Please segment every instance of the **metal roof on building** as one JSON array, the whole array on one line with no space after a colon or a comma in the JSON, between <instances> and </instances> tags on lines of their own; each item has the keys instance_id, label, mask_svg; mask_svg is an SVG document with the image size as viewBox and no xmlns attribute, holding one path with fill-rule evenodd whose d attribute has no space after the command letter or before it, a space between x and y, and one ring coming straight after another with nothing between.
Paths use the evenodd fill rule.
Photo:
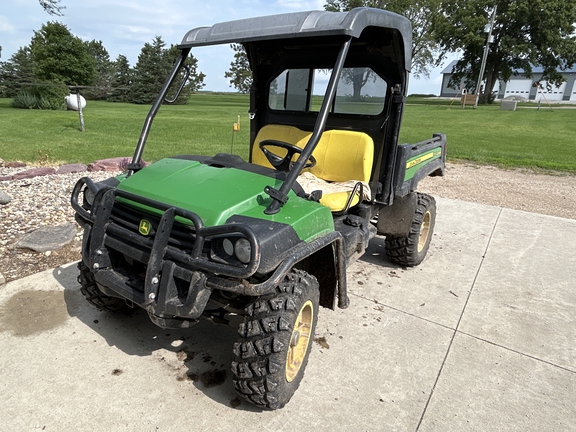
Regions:
<instances>
[{"instance_id":1,"label":"metal roof on building","mask_svg":"<svg viewBox=\"0 0 576 432\"><path fill-rule=\"evenodd\" d=\"M459 60L454 60L446 66L442 71L441 73L444 74L449 74L453 73L453 69L456 64ZM541 66L534 66L532 69L532 73L543 73L543 67ZM565 70L559 72L563 73L576 73L576 65L575 64L572 68ZM517 72L520 75L522 75L524 71L523 69L518 69Z\"/></svg>"}]
</instances>

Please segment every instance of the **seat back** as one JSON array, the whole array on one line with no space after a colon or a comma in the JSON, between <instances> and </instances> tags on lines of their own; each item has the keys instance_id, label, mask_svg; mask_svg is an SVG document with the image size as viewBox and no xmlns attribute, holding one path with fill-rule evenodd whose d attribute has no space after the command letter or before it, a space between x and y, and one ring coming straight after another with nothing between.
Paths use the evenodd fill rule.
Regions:
<instances>
[{"instance_id":1,"label":"seat back","mask_svg":"<svg viewBox=\"0 0 576 432\"><path fill-rule=\"evenodd\" d=\"M324 180L332 182L342 182L350 180L369 182L373 163L374 147L371 137L364 133L344 130L331 130L324 132L320 141L312 154L317 159L317 164L308 170L314 175Z\"/></svg>"},{"instance_id":2,"label":"seat back","mask_svg":"<svg viewBox=\"0 0 576 432\"><path fill-rule=\"evenodd\" d=\"M271 168L273 168L266 157L263 152L259 147L260 142L271 139L286 142L290 144L297 145L302 140L311 136L311 132L306 132L292 126L273 124L268 124L260 129L255 139L254 145L252 149L252 163ZM277 155L282 157L286 155L286 150L284 149L275 147L272 151Z\"/></svg>"},{"instance_id":3,"label":"seat back","mask_svg":"<svg viewBox=\"0 0 576 432\"><path fill-rule=\"evenodd\" d=\"M316 166L305 170L324 180L332 182L341 182L351 180L369 182L371 173L374 155L374 147L372 138L365 133L345 130L330 130L324 132L317 146L312 154L316 160ZM271 124L262 127L256 137L252 152L252 162L267 167L272 167L259 147L259 143L264 140L271 139L288 142L301 148L305 146L311 136L311 132L306 132L292 126ZM275 148L274 152L281 156L286 154L285 149Z\"/></svg>"}]
</instances>

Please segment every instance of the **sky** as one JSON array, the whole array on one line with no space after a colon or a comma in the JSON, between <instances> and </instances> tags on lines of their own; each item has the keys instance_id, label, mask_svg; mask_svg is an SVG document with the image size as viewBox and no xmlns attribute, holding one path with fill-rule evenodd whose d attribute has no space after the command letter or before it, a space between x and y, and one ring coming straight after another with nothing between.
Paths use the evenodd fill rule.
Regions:
<instances>
[{"instance_id":1,"label":"sky","mask_svg":"<svg viewBox=\"0 0 576 432\"><path fill-rule=\"evenodd\" d=\"M324 9L325 0L128 0L61 0L61 5L65 6L63 17L52 16L46 13L37 0L0 0L0 44L2 48L0 61L6 61L21 47L29 45L33 32L49 21L57 21L66 25L72 34L86 41L100 40L109 53L110 59L114 60L121 54L127 57L132 67L136 64L140 51L145 43L151 43L156 36L161 36L167 46L180 43L186 32L194 28L237 19L281 13ZM233 51L228 45L198 48L192 52L198 60L198 69L206 75L204 91L235 91L224 76L233 59ZM442 66L432 70L429 78L417 79L410 77L408 93L440 94Z\"/></svg>"}]
</instances>

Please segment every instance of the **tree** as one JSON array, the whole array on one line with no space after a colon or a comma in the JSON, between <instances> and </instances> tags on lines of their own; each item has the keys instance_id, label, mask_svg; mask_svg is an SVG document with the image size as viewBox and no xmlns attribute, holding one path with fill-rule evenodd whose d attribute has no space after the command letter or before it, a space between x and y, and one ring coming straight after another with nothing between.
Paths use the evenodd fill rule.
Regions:
<instances>
[{"instance_id":1,"label":"tree","mask_svg":"<svg viewBox=\"0 0 576 432\"><path fill-rule=\"evenodd\" d=\"M97 100L105 100L110 92L113 78L113 64L110 60L109 54L101 41L93 40L85 43L88 53L94 58L95 66L95 74L93 84L94 88L85 90L83 93L86 99Z\"/></svg>"},{"instance_id":2,"label":"tree","mask_svg":"<svg viewBox=\"0 0 576 432\"><path fill-rule=\"evenodd\" d=\"M376 78L372 69L368 68L345 68L342 73L342 80L347 84L352 84L353 88L352 101L362 101L362 96L361 91L364 86L370 79L374 79Z\"/></svg>"},{"instance_id":3,"label":"tree","mask_svg":"<svg viewBox=\"0 0 576 432\"><path fill-rule=\"evenodd\" d=\"M232 44L230 45L234 52L234 61L230 63L230 67L229 71L225 72L225 78L230 79L230 85L237 89L241 93L245 93L249 92L252 82L252 74L246 52L242 44Z\"/></svg>"},{"instance_id":4,"label":"tree","mask_svg":"<svg viewBox=\"0 0 576 432\"><path fill-rule=\"evenodd\" d=\"M130 102L129 94L129 90L132 83L133 76L133 72L130 66L127 58L123 55L119 55L116 60L112 64L112 70L111 93L108 97L107 100L111 102Z\"/></svg>"},{"instance_id":5,"label":"tree","mask_svg":"<svg viewBox=\"0 0 576 432\"><path fill-rule=\"evenodd\" d=\"M62 16L63 16L62 10L66 8L65 7L60 5L60 0L39 0L40 5L41 5L46 12L51 15Z\"/></svg>"},{"instance_id":6,"label":"tree","mask_svg":"<svg viewBox=\"0 0 576 432\"><path fill-rule=\"evenodd\" d=\"M41 30L35 31L30 45L35 74L37 79L52 82L60 81L67 85L91 85L94 78L95 68L95 59L89 54L86 46L80 38L73 36L65 25L57 22L48 22L42 26Z\"/></svg>"},{"instance_id":7,"label":"tree","mask_svg":"<svg viewBox=\"0 0 576 432\"><path fill-rule=\"evenodd\" d=\"M173 45L168 49L164 49L165 43L158 35L151 44L146 43L142 49L135 67L132 86L131 85L130 98L131 102L142 104L148 104L153 102L160 91L173 64L180 51ZM190 93L199 89L204 86L203 80L205 76L203 73L197 71L197 59L190 54L185 63L191 68L190 78L187 83L183 92L179 99L179 103L185 103ZM174 94L181 82L177 78L174 83L174 88L168 93L168 97ZM183 77L184 71L179 74Z\"/></svg>"},{"instance_id":8,"label":"tree","mask_svg":"<svg viewBox=\"0 0 576 432\"><path fill-rule=\"evenodd\" d=\"M130 93L131 102L139 104L149 104L153 102L161 88L166 76L166 68L163 62L163 53L165 44L161 37L157 35L152 43L145 43L138 57L138 60L134 70L134 78Z\"/></svg>"},{"instance_id":9,"label":"tree","mask_svg":"<svg viewBox=\"0 0 576 432\"><path fill-rule=\"evenodd\" d=\"M198 60L192 55L190 53L185 62L185 66L189 67L190 74L180 95L174 103L185 104L192 93L197 91L204 87L204 82L205 74L198 72L197 68ZM172 68L180 53L176 45L172 45L164 54L166 67L166 76ZM180 70L180 79L175 80L167 95L168 99L172 100L180 86L182 81L185 77L186 73L184 70Z\"/></svg>"},{"instance_id":10,"label":"tree","mask_svg":"<svg viewBox=\"0 0 576 432\"><path fill-rule=\"evenodd\" d=\"M449 52L462 52L461 56L453 71L452 85L458 87L463 79L466 88L474 89L479 76L481 61L487 36L484 31L494 7L498 7L492 33L493 41L490 45L486 63L485 84L481 96L481 101L490 101L493 89L498 80L508 81L512 76L522 73L530 79L534 66L543 67L543 79L550 85L560 85L564 79L559 72L572 67L576 61L576 37L575 33L576 13L576 3L562 0L469 0L465 2L458 0L443 0L440 6L441 14L437 15L434 24L436 38L440 44L444 55Z\"/></svg>"},{"instance_id":11,"label":"tree","mask_svg":"<svg viewBox=\"0 0 576 432\"><path fill-rule=\"evenodd\" d=\"M438 44L434 38L432 30L432 23L435 17L438 13L438 6L441 0L326 0L325 9L329 11L348 11L356 7L370 7L388 10L404 16L410 20L412 24L412 73L415 77L424 76L429 77L430 67L439 64L438 57Z\"/></svg>"},{"instance_id":12,"label":"tree","mask_svg":"<svg viewBox=\"0 0 576 432\"><path fill-rule=\"evenodd\" d=\"M342 11L348 11L356 7L370 7L389 10L405 16L412 22L413 30L412 59L412 74L417 77L423 75L428 77L430 67L438 64L437 55L438 44L433 37L431 29L432 16L437 13L439 0L326 0L325 10L337 12ZM234 60L230 65L230 69L225 73L225 77L230 79L230 84L242 93L248 92L252 83L252 75L246 53L241 44L231 44L231 48L235 51ZM343 77L348 84L352 82L356 99L360 97L362 87L373 77L369 71L365 71L365 75L361 77L357 74L350 74Z\"/></svg>"},{"instance_id":13,"label":"tree","mask_svg":"<svg viewBox=\"0 0 576 432\"><path fill-rule=\"evenodd\" d=\"M33 64L30 49L27 45L26 47L21 47L7 62L0 62L0 97L14 98L23 84L33 83L35 80L33 69Z\"/></svg>"}]
</instances>

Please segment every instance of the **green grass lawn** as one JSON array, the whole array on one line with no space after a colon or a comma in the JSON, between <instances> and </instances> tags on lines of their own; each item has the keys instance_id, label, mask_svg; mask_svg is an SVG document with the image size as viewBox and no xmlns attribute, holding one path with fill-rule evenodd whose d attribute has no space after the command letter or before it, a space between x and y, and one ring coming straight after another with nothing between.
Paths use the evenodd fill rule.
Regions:
<instances>
[{"instance_id":1,"label":"green grass lawn","mask_svg":"<svg viewBox=\"0 0 576 432\"><path fill-rule=\"evenodd\" d=\"M539 110L532 108L520 108L516 111L500 111L498 105L461 109L458 102L432 100L426 105L426 98L408 98L399 142L414 143L431 137L435 131L447 134L449 160L467 160L483 164L553 170L576 173L576 110L543 107ZM9 99L0 99L0 157L7 161L19 160L35 164L48 158L51 163L74 162L90 163L94 160L118 156L131 156L141 131L149 106L90 101L84 111L86 132L80 132L78 114L72 111L44 111L12 109ZM249 141L248 96L231 94L195 94L186 106L163 106L155 120L144 155L144 160L151 161L177 154L214 154L218 152L229 152L234 137L234 152L247 158ZM232 126L237 120L239 114L241 119L241 131L232 133Z\"/></svg>"},{"instance_id":2,"label":"green grass lawn","mask_svg":"<svg viewBox=\"0 0 576 432\"><path fill-rule=\"evenodd\" d=\"M0 99L0 157L7 161L18 160L32 163L47 155L55 162L78 162L89 163L99 159L118 156L132 156L150 106L94 101L89 101L84 111L85 132L81 132L78 113L73 111L45 111L12 109L9 99ZM192 97L188 105L163 105L154 121L144 153L144 160L151 161L177 154L213 154L223 151L229 152L234 137L234 152L247 158L249 140L248 95L221 95L197 94ZM238 119L239 114L241 119L241 130L233 134L233 125Z\"/></svg>"},{"instance_id":3,"label":"green grass lawn","mask_svg":"<svg viewBox=\"0 0 576 432\"><path fill-rule=\"evenodd\" d=\"M433 132L446 132L448 144L448 158L452 160L467 160L483 164L491 164L506 167L516 167L564 171L576 173L576 109L544 108L537 110L533 108L523 108L516 111L503 111L496 105L462 109L459 105L415 105L406 107L400 138L400 142L414 142Z\"/></svg>"}]
</instances>

